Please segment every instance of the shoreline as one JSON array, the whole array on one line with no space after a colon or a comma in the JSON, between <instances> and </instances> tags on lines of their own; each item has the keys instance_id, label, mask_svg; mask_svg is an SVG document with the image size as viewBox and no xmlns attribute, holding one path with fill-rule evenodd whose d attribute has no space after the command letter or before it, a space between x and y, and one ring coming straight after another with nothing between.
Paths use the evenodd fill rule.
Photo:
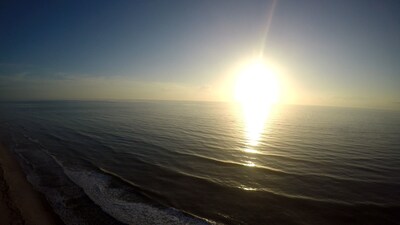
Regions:
<instances>
[{"instance_id":1,"label":"shoreline","mask_svg":"<svg viewBox=\"0 0 400 225\"><path fill-rule=\"evenodd\" d=\"M34 225L38 224L43 225L58 225L63 224L60 218L55 214L43 195L35 190L26 178L26 176L12 152L10 152L0 141L0 224L21 224Z\"/></svg>"}]
</instances>

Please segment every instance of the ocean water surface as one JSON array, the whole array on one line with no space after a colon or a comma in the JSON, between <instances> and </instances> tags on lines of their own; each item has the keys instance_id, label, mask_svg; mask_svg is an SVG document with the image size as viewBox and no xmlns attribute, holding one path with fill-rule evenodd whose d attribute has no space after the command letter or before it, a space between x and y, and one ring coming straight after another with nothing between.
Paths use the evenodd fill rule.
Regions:
<instances>
[{"instance_id":1,"label":"ocean water surface","mask_svg":"<svg viewBox=\"0 0 400 225\"><path fill-rule=\"evenodd\" d=\"M141 101L128 102L106 101L46 101L42 102L0 102L0 140L16 154L30 182L45 195L54 210L66 224L400 224L400 112L394 111L306 106L282 106L258 108L224 103Z\"/></svg>"}]
</instances>

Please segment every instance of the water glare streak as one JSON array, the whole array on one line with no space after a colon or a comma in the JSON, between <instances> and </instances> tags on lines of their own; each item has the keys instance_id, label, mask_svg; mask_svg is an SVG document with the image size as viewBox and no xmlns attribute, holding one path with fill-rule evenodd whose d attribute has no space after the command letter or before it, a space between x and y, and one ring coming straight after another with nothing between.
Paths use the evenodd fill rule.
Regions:
<instances>
[{"instance_id":1,"label":"water glare streak","mask_svg":"<svg viewBox=\"0 0 400 225\"><path fill-rule=\"evenodd\" d=\"M271 109L271 104L264 104L248 102L249 103L242 103L241 105L243 113L245 130L246 145L245 152L252 153L256 153L258 152L255 148L259 143L261 137L264 131L266 123L270 113Z\"/></svg>"}]
</instances>

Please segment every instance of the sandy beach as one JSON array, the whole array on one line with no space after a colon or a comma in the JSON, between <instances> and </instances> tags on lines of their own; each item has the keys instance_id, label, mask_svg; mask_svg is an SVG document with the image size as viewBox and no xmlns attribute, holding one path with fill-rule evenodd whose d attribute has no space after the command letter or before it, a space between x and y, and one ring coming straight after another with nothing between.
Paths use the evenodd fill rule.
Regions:
<instances>
[{"instance_id":1,"label":"sandy beach","mask_svg":"<svg viewBox=\"0 0 400 225\"><path fill-rule=\"evenodd\" d=\"M43 196L35 190L27 180L19 164L14 157L13 154L0 143L0 224L4 225L11 224L44 225L63 224L59 218L53 212Z\"/></svg>"}]
</instances>

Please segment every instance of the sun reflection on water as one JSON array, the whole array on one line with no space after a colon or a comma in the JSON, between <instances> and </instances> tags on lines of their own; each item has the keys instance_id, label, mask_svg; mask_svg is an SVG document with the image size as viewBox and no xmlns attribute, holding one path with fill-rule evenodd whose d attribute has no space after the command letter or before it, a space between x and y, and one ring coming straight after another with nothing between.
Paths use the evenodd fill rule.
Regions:
<instances>
[{"instance_id":1,"label":"sun reflection on water","mask_svg":"<svg viewBox=\"0 0 400 225\"><path fill-rule=\"evenodd\" d=\"M251 161L247 161L245 165L249 167L254 167L255 165L255 163Z\"/></svg>"},{"instance_id":2,"label":"sun reflection on water","mask_svg":"<svg viewBox=\"0 0 400 225\"><path fill-rule=\"evenodd\" d=\"M246 104L242 104L242 107L245 130L246 144L247 148L243 151L250 153L257 153L257 150L255 148L259 143L261 137L264 131L265 125L267 120L270 113L271 105L260 105Z\"/></svg>"},{"instance_id":3,"label":"sun reflection on water","mask_svg":"<svg viewBox=\"0 0 400 225\"><path fill-rule=\"evenodd\" d=\"M271 110L272 106L279 101L280 95L280 86L278 77L276 72L268 66L262 58L256 58L241 70L238 75L234 92L235 99L239 103L243 121L244 122L245 140L245 148L242 150L247 153L259 153L255 146L258 146Z\"/></svg>"},{"instance_id":4,"label":"sun reflection on water","mask_svg":"<svg viewBox=\"0 0 400 225\"><path fill-rule=\"evenodd\" d=\"M242 145L240 151L248 154L242 154L242 158L240 160L242 165L248 167L258 167L259 160L257 160L258 155L264 151L261 148L261 140L266 127L267 121L270 115L273 105L279 101L280 97L280 86L277 74L273 69L266 64L265 60L261 58L257 58L252 61L239 72L236 79L236 84L234 90L234 96L237 103L238 101L239 110L242 123L242 127L244 135Z\"/></svg>"},{"instance_id":5,"label":"sun reflection on water","mask_svg":"<svg viewBox=\"0 0 400 225\"><path fill-rule=\"evenodd\" d=\"M245 147L244 152L249 153L255 153L253 154L259 153L259 151L253 148L246 148Z\"/></svg>"},{"instance_id":6,"label":"sun reflection on water","mask_svg":"<svg viewBox=\"0 0 400 225\"><path fill-rule=\"evenodd\" d=\"M243 121L244 128L245 142L244 141L245 147L241 150L250 154L259 154L260 150L257 149L263 134L265 131L265 127L271 110L271 106L250 105L246 104L241 104ZM247 155L249 156L245 156L246 160L244 165L250 167L254 167L257 165L252 161L247 160L249 159L253 159L254 156Z\"/></svg>"}]
</instances>

